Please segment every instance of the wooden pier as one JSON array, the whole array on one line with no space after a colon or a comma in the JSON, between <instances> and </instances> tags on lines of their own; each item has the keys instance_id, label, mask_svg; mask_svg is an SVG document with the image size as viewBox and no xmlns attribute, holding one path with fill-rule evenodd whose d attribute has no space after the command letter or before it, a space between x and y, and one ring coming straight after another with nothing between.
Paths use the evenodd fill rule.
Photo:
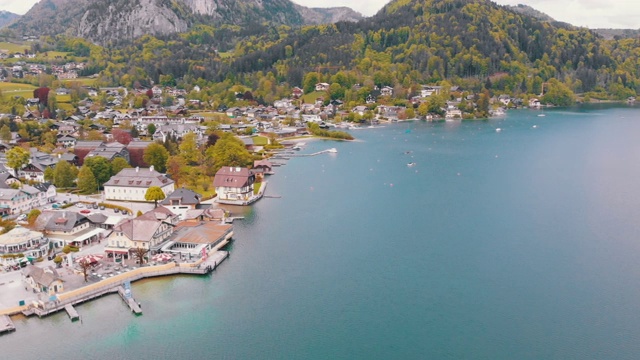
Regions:
<instances>
[{"instance_id":1,"label":"wooden pier","mask_svg":"<svg viewBox=\"0 0 640 360\"><path fill-rule=\"evenodd\" d=\"M11 319L8 315L4 315L0 316L0 335L12 332L16 330L14 325Z\"/></svg>"},{"instance_id":2,"label":"wooden pier","mask_svg":"<svg viewBox=\"0 0 640 360\"><path fill-rule=\"evenodd\" d=\"M118 293L126 304L127 304L133 313L137 315L141 315L142 311L139 304L133 297L130 292L131 291L127 292L123 286L119 286L118 289Z\"/></svg>"},{"instance_id":3,"label":"wooden pier","mask_svg":"<svg viewBox=\"0 0 640 360\"><path fill-rule=\"evenodd\" d=\"M72 304L66 304L64 307L68 315L72 322L80 319L80 317L76 310L75 309Z\"/></svg>"},{"instance_id":4,"label":"wooden pier","mask_svg":"<svg viewBox=\"0 0 640 360\"><path fill-rule=\"evenodd\" d=\"M320 155L326 153L337 153L337 149L335 148L331 148L325 150L310 154L292 154L287 156L290 157L307 157Z\"/></svg>"}]
</instances>

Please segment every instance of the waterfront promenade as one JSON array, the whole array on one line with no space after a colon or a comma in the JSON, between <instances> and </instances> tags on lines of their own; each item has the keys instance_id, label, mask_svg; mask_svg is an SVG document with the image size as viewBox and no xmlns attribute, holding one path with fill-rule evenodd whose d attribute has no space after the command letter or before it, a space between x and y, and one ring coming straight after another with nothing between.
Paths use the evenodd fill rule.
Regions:
<instances>
[{"instance_id":1,"label":"waterfront promenade","mask_svg":"<svg viewBox=\"0 0 640 360\"><path fill-rule=\"evenodd\" d=\"M228 251L218 250L228 243L224 241L216 247L206 259L201 259L192 263L185 263L171 262L159 265L149 265L130 269L122 273L88 285L73 290L58 294L56 301L33 301L22 306L16 306L8 308L0 309L0 315L16 315L18 314L44 316L63 310L67 304L74 305L82 303L110 293L116 293L119 286L126 282L134 282L142 279L168 275L185 274L205 275L212 271L230 255Z\"/></svg>"}]
</instances>

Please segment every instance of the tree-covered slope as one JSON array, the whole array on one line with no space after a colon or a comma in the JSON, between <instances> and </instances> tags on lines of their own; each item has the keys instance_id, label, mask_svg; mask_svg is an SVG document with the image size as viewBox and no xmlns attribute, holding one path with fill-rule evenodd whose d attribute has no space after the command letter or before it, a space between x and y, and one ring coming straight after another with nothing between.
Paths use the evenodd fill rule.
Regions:
<instances>
[{"instance_id":1,"label":"tree-covered slope","mask_svg":"<svg viewBox=\"0 0 640 360\"><path fill-rule=\"evenodd\" d=\"M356 83L364 84L370 88L377 86L394 86L398 97L414 93L417 85L445 81L475 91L485 88L512 93L539 94L545 82L555 78L577 93L607 91L619 98L634 95L639 89L638 40L609 41L586 29L563 24L546 22L485 0L394 0L374 16L357 22L340 22L328 25L304 26L299 28L255 22L246 26L227 25L221 26L198 25L183 33L157 37L145 36L118 48L92 51L92 66L104 70L101 78L105 83L129 85L137 81L158 83L161 78L189 82L199 78L213 82L227 80L227 84L242 83L251 88L257 88L266 74L272 83L300 87L307 78L336 84L336 94ZM338 81L334 78L338 72L342 78ZM67 50L75 45L64 44Z\"/></svg>"}]
</instances>

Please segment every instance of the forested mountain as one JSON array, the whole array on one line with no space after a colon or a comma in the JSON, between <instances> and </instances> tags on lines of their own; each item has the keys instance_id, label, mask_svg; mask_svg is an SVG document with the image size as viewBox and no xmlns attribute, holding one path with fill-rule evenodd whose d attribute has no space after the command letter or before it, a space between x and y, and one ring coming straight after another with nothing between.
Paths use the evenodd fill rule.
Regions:
<instances>
[{"instance_id":1,"label":"forested mountain","mask_svg":"<svg viewBox=\"0 0 640 360\"><path fill-rule=\"evenodd\" d=\"M254 22L245 26L225 25L217 26L197 25L182 33L154 37L147 35L117 47L101 48L76 39L48 38L44 46L77 53L91 54L87 69L101 70L99 82L106 85L126 85L158 83L186 85L200 82L225 93L219 97L233 96L232 86L238 85L255 90L262 98L285 95L292 86L303 86L310 92L315 81L331 83L331 97L362 100L373 87L389 86L394 88L394 98L405 99L422 84L448 83L477 93L485 89L513 94L540 94L545 83L561 84L576 93L602 94L621 99L635 95L640 89L640 39L606 40L590 30L561 23L543 21L486 0L394 0L375 15L357 22L339 22L334 24L296 27ZM354 90L354 84L362 84L363 90Z\"/></svg>"},{"instance_id":2,"label":"forested mountain","mask_svg":"<svg viewBox=\"0 0 640 360\"><path fill-rule=\"evenodd\" d=\"M336 67L370 77L376 85L402 86L406 87L416 83L431 83L446 80L478 90L487 85L512 92L539 93L543 83L552 78L560 79L577 92L593 91L610 85L630 89L622 92L621 96L636 90L638 75L638 42L608 43L589 30L560 23L544 22L486 0L397 0L390 3L374 16L356 23L338 23L334 25L306 28L279 41L251 40L251 44L263 43L262 48L237 58L230 66L233 72L271 71L288 81L298 82L297 74L317 69L323 72Z\"/></svg>"},{"instance_id":3,"label":"forested mountain","mask_svg":"<svg viewBox=\"0 0 640 360\"><path fill-rule=\"evenodd\" d=\"M12 13L8 11L0 10L0 28L1 28L9 24L20 17L20 15Z\"/></svg>"},{"instance_id":4,"label":"forested mountain","mask_svg":"<svg viewBox=\"0 0 640 360\"><path fill-rule=\"evenodd\" d=\"M542 21L554 22L555 21L552 17L547 14L540 11L530 6L522 4L507 6L509 9L522 14L536 18Z\"/></svg>"},{"instance_id":5,"label":"forested mountain","mask_svg":"<svg viewBox=\"0 0 640 360\"><path fill-rule=\"evenodd\" d=\"M361 15L347 8L311 9L297 5L288 0L268 0L254 1L232 0L103 0L99 1L85 0L41 0L17 22L11 25L12 29L22 34L35 35L55 35L62 34L84 38L99 44L104 44L134 39L145 34L160 35L182 32L198 24L219 25L246 25L268 23L295 26L306 24L319 24L325 21L358 20Z\"/></svg>"}]
</instances>

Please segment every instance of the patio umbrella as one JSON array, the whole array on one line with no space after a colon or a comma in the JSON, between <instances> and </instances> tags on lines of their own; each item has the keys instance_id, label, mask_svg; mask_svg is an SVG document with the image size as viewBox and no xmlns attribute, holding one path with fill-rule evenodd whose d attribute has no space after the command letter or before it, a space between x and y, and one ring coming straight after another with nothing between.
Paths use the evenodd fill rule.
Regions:
<instances>
[{"instance_id":1,"label":"patio umbrella","mask_svg":"<svg viewBox=\"0 0 640 360\"><path fill-rule=\"evenodd\" d=\"M158 253L160 254L153 255L152 258L153 261L165 262L168 261L173 260L173 255L168 253Z\"/></svg>"},{"instance_id":2,"label":"patio umbrella","mask_svg":"<svg viewBox=\"0 0 640 360\"><path fill-rule=\"evenodd\" d=\"M89 254L91 255L87 255L81 256L75 259L75 260L77 263L84 262L91 263L95 263L102 259L104 255L100 254Z\"/></svg>"}]
</instances>

